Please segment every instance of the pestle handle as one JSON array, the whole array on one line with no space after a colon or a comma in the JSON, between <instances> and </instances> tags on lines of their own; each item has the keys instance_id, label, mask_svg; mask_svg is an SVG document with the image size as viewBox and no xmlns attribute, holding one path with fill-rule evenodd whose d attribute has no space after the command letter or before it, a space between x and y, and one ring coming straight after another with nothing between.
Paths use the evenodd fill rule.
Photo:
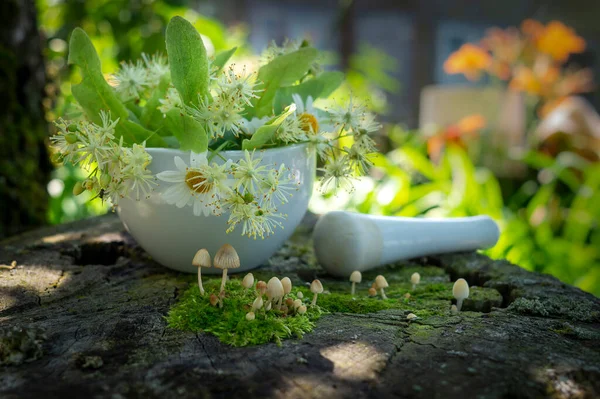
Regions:
<instances>
[{"instance_id":1,"label":"pestle handle","mask_svg":"<svg viewBox=\"0 0 600 399\"><path fill-rule=\"evenodd\" d=\"M320 263L330 274L338 276L348 276L355 270L364 271L389 263L421 256L454 252L468 251L492 247L499 239L499 229L495 222L487 216L481 216L458 218L432 219L375 216L341 211L334 211L323 215L316 224L313 234L315 253Z\"/></svg>"}]
</instances>

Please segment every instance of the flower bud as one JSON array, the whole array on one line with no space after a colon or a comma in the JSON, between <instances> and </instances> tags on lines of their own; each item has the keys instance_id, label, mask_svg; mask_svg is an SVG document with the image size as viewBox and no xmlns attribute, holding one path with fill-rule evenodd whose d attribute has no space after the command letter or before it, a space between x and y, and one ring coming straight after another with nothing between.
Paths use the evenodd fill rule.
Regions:
<instances>
[{"instance_id":1,"label":"flower bud","mask_svg":"<svg viewBox=\"0 0 600 399\"><path fill-rule=\"evenodd\" d=\"M65 135L65 139L67 143L72 144L76 143L78 140L78 136L73 133L69 133Z\"/></svg>"},{"instance_id":2,"label":"flower bud","mask_svg":"<svg viewBox=\"0 0 600 399\"><path fill-rule=\"evenodd\" d=\"M74 185L73 190L73 195L77 196L81 194L85 189L82 183L83 182L78 182Z\"/></svg>"},{"instance_id":3,"label":"flower bud","mask_svg":"<svg viewBox=\"0 0 600 399\"><path fill-rule=\"evenodd\" d=\"M105 188L106 187L110 184L111 180L111 176L107 173L102 173L100 180L100 183L101 187Z\"/></svg>"},{"instance_id":4,"label":"flower bud","mask_svg":"<svg viewBox=\"0 0 600 399\"><path fill-rule=\"evenodd\" d=\"M70 132L74 132L78 130L78 128L76 124L74 123L68 125L67 130Z\"/></svg>"},{"instance_id":5,"label":"flower bud","mask_svg":"<svg viewBox=\"0 0 600 399\"><path fill-rule=\"evenodd\" d=\"M64 158L62 154L58 152L57 152L53 154L51 158L52 162L57 163L62 163Z\"/></svg>"}]
</instances>

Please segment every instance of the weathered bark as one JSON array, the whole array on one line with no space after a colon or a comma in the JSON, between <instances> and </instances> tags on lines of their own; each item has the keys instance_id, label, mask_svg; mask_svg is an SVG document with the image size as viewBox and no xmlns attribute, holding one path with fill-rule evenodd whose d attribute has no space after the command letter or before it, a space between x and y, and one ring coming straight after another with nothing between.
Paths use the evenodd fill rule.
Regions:
<instances>
[{"instance_id":1,"label":"weathered bark","mask_svg":"<svg viewBox=\"0 0 600 399\"><path fill-rule=\"evenodd\" d=\"M12 270L0 269L0 360L9 365L0 366L0 397L5 398L104 398L127 397L159 398L204 397L317 397L380 398L393 396L427 398L600 397L600 300L549 276L534 273L472 253L433 257L405 263L443 269L439 279L464 277L471 283L499 293L479 300L476 294L463 306L474 311L433 315L408 323L404 311L392 310L369 314L329 314L320 319L314 332L299 340L285 340L282 347L270 344L257 347L235 348L225 346L212 336L168 329L163 318L180 293L196 278L176 273L155 264L134 242L113 215L67 225L39 230L0 243L0 263L17 260L18 266ZM318 275L326 287L331 280L314 263L314 256L307 248L309 229L306 225L261 270L291 277L293 281L310 281ZM381 270L391 282L404 265L393 265Z\"/></svg>"},{"instance_id":2,"label":"weathered bark","mask_svg":"<svg viewBox=\"0 0 600 399\"><path fill-rule=\"evenodd\" d=\"M45 223L48 203L47 185L51 168L45 144L48 133L42 102L46 77L40 37L37 27L35 4L33 0L2 0L0 4L0 94L0 175L0 238Z\"/></svg>"}]
</instances>

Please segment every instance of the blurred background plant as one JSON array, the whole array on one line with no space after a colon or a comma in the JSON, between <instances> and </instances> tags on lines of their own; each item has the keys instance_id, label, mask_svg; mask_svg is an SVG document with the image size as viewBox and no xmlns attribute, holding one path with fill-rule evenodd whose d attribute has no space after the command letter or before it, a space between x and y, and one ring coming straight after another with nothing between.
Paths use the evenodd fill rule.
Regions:
<instances>
[{"instance_id":1,"label":"blurred background plant","mask_svg":"<svg viewBox=\"0 0 600 399\"><path fill-rule=\"evenodd\" d=\"M527 19L520 28L490 29L479 42L459 44L443 65L448 74L463 74L470 80L518 93L516 106L523 109L525 133L517 150L494 145L508 140L497 122L473 106L438 123L420 123L420 129L408 129L394 118L404 112L391 100L412 90L399 73L403 66L384 49L360 40L347 55L325 47L325 58L330 68L342 68L349 82L333 95L341 100L351 94L364 101L387 122L376 138L382 154L377 156L370 176L357 181L355 193L328 197L315 194L311 209L316 212L345 208L363 213L416 217L454 217L486 214L498 221L502 230L501 241L486 253L495 258L505 258L531 270L551 273L564 281L600 296L600 165L598 161L600 137L600 120L593 107L572 95L593 89L592 72L585 68L575 68L569 56L586 49L586 42L562 22L541 23ZM49 96L45 104L47 120L77 112L70 95L70 82L79 78L66 64L68 34L78 25L88 33L99 53L106 74L113 72L120 61L138 57L143 53L164 52L164 29L171 16L181 15L194 23L208 44L209 51L217 51L237 46L237 62L256 64L258 48L251 42L248 24L238 21L226 25L199 12L207 2L176 0L163 1L37 0L39 26L45 36ZM60 223L106 212L108 208L100 200L71 195L74 183L83 176L77 168L61 166L54 171L48 188L51 198L48 219L50 223ZM339 20L330 29L343 32L348 29L346 18L353 1L339 3ZM513 162L518 173L505 174L507 161ZM434 105L433 113L444 113ZM420 113L426 114L422 99ZM476 102L486 103L471 93ZM311 37L318 44L323 38Z\"/></svg>"}]
</instances>

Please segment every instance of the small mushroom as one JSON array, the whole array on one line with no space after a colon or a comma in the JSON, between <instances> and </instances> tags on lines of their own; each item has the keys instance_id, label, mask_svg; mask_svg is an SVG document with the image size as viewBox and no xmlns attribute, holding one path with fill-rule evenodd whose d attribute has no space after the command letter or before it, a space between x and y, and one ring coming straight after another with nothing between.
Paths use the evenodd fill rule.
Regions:
<instances>
[{"instance_id":1,"label":"small mushroom","mask_svg":"<svg viewBox=\"0 0 600 399\"><path fill-rule=\"evenodd\" d=\"M287 314L289 310L289 308L285 305L284 305L280 307L280 311L285 314Z\"/></svg>"},{"instance_id":2,"label":"small mushroom","mask_svg":"<svg viewBox=\"0 0 600 399\"><path fill-rule=\"evenodd\" d=\"M311 284L310 289L313 294L314 294L312 302L312 305L315 306L316 304L318 294L322 293L323 291L323 287L321 282L317 279L315 279Z\"/></svg>"},{"instance_id":3,"label":"small mushroom","mask_svg":"<svg viewBox=\"0 0 600 399\"><path fill-rule=\"evenodd\" d=\"M213 294L211 294L209 298L209 301L211 306L215 306L219 303L219 299L217 295Z\"/></svg>"},{"instance_id":4,"label":"small mushroom","mask_svg":"<svg viewBox=\"0 0 600 399\"><path fill-rule=\"evenodd\" d=\"M281 306L281 300L284 294L284 289L282 284L280 280L276 277L272 277L267 284L267 296L272 303L275 302L273 306L277 306L278 310Z\"/></svg>"},{"instance_id":5,"label":"small mushroom","mask_svg":"<svg viewBox=\"0 0 600 399\"><path fill-rule=\"evenodd\" d=\"M454 303L451 307L451 313L455 314L458 313L458 310L456 305Z\"/></svg>"},{"instance_id":6,"label":"small mushroom","mask_svg":"<svg viewBox=\"0 0 600 399\"><path fill-rule=\"evenodd\" d=\"M303 305L302 301L301 299L297 299L293 301L293 308L297 310L297 309Z\"/></svg>"},{"instance_id":7,"label":"small mushroom","mask_svg":"<svg viewBox=\"0 0 600 399\"><path fill-rule=\"evenodd\" d=\"M298 291L296 296L298 297L296 298L303 299L304 296L302 292L300 291Z\"/></svg>"},{"instance_id":8,"label":"small mushroom","mask_svg":"<svg viewBox=\"0 0 600 399\"><path fill-rule=\"evenodd\" d=\"M417 285L419 284L421 276L420 275L418 272L416 272L411 275L412 290L415 290Z\"/></svg>"},{"instance_id":9,"label":"small mushroom","mask_svg":"<svg viewBox=\"0 0 600 399\"><path fill-rule=\"evenodd\" d=\"M407 293L404 294L404 298L407 300L409 300L411 298L411 294L407 292Z\"/></svg>"},{"instance_id":10,"label":"small mushroom","mask_svg":"<svg viewBox=\"0 0 600 399\"><path fill-rule=\"evenodd\" d=\"M195 255L192 261L192 265L196 266L198 269L198 283L201 296L204 295L205 291L203 287L201 275L201 270L204 266L204 268L211 268L211 259L210 255L206 249L199 249Z\"/></svg>"},{"instance_id":11,"label":"small mushroom","mask_svg":"<svg viewBox=\"0 0 600 399\"><path fill-rule=\"evenodd\" d=\"M370 287L368 291L368 295L371 297L373 297L377 295L377 292L375 288L374 287Z\"/></svg>"},{"instance_id":12,"label":"small mushroom","mask_svg":"<svg viewBox=\"0 0 600 399\"><path fill-rule=\"evenodd\" d=\"M251 312L247 313L245 317L247 321L251 321L255 319L255 314L254 312Z\"/></svg>"},{"instance_id":13,"label":"small mushroom","mask_svg":"<svg viewBox=\"0 0 600 399\"><path fill-rule=\"evenodd\" d=\"M415 314L411 313L409 313L406 318L406 319L410 321L414 320L418 318Z\"/></svg>"},{"instance_id":14,"label":"small mushroom","mask_svg":"<svg viewBox=\"0 0 600 399\"><path fill-rule=\"evenodd\" d=\"M292 283L290 279L287 277L283 277L285 278L281 279L281 282L283 286L284 291L284 295L286 295L291 292L292 287Z\"/></svg>"},{"instance_id":15,"label":"small mushroom","mask_svg":"<svg viewBox=\"0 0 600 399\"><path fill-rule=\"evenodd\" d=\"M460 311L463 303L464 299L468 298L469 294L469 286L466 280L461 278L454 283L453 288L453 295L457 302L456 306L458 311Z\"/></svg>"},{"instance_id":16,"label":"small mushroom","mask_svg":"<svg viewBox=\"0 0 600 399\"><path fill-rule=\"evenodd\" d=\"M307 307L304 305L303 305L299 307L297 311L298 311L299 314L305 314L307 310Z\"/></svg>"},{"instance_id":17,"label":"small mushroom","mask_svg":"<svg viewBox=\"0 0 600 399\"><path fill-rule=\"evenodd\" d=\"M256 311L262 308L264 303L262 297L260 296L253 301L252 308L253 311Z\"/></svg>"},{"instance_id":18,"label":"small mushroom","mask_svg":"<svg viewBox=\"0 0 600 399\"><path fill-rule=\"evenodd\" d=\"M294 300L291 298L287 298L285 302L285 305L289 308L293 308L294 306Z\"/></svg>"},{"instance_id":19,"label":"small mushroom","mask_svg":"<svg viewBox=\"0 0 600 399\"><path fill-rule=\"evenodd\" d=\"M267 312L271 310L272 306L272 305L271 301L268 301L265 305L265 311Z\"/></svg>"},{"instance_id":20,"label":"small mushroom","mask_svg":"<svg viewBox=\"0 0 600 399\"><path fill-rule=\"evenodd\" d=\"M224 290L227 278L228 269L234 269L240 267L240 260L238 255L235 249L229 244L224 244L217 252L214 258L214 266L223 270L220 292Z\"/></svg>"},{"instance_id":21,"label":"small mushroom","mask_svg":"<svg viewBox=\"0 0 600 399\"><path fill-rule=\"evenodd\" d=\"M247 290L254 285L254 277L252 273L248 273L244 278L242 281L242 286Z\"/></svg>"},{"instance_id":22,"label":"small mushroom","mask_svg":"<svg viewBox=\"0 0 600 399\"><path fill-rule=\"evenodd\" d=\"M376 288L380 290L381 295L382 299L387 299L387 296L385 295L384 288L386 288L389 286L384 276L380 275L378 275L375 280L375 282Z\"/></svg>"},{"instance_id":23,"label":"small mushroom","mask_svg":"<svg viewBox=\"0 0 600 399\"><path fill-rule=\"evenodd\" d=\"M263 281L258 281L258 283L256 285L256 289L261 297L263 295L266 293L267 289L267 283Z\"/></svg>"},{"instance_id":24,"label":"small mushroom","mask_svg":"<svg viewBox=\"0 0 600 399\"><path fill-rule=\"evenodd\" d=\"M354 271L350 276L350 277L349 281L352 282L351 295L354 295L355 293L355 286L356 284L361 282L362 280L362 275L360 271Z\"/></svg>"}]
</instances>

